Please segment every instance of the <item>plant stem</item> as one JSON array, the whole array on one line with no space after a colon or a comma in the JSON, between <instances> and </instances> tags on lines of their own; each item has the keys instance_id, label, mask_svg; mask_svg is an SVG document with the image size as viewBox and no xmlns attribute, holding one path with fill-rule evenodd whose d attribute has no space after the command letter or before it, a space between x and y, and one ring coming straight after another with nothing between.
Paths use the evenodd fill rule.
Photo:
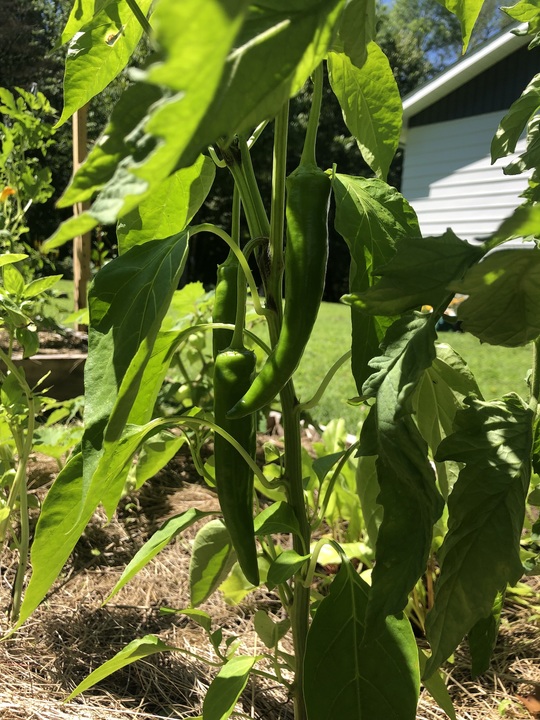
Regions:
<instances>
[{"instance_id":1,"label":"plant stem","mask_svg":"<svg viewBox=\"0 0 540 720\"><path fill-rule=\"evenodd\" d=\"M316 141L322 102L324 76L322 62L314 71L312 76L313 84L313 88L312 101L303 149L300 162L303 165L307 164L316 165Z\"/></svg>"},{"instance_id":2,"label":"plant stem","mask_svg":"<svg viewBox=\"0 0 540 720\"><path fill-rule=\"evenodd\" d=\"M538 406L540 398L540 338L538 338L533 342L533 347L532 370L530 384L530 395L529 406L534 413L536 414L538 410Z\"/></svg>"},{"instance_id":3,"label":"plant stem","mask_svg":"<svg viewBox=\"0 0 540 720\"><path fill-rule=\"evenodd\" d=\"M153 31L147 18L140 8L135 0L127 0L127 3L133 13L137 19L143 30L148 36Z\"/></svg>"}]
</instances>

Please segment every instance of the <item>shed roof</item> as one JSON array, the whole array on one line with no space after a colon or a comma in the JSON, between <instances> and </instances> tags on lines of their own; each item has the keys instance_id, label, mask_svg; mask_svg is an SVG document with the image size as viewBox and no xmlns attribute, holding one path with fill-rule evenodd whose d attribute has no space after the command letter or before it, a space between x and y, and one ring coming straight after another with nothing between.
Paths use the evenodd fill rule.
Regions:
<instances>
[{"instance_id":1,"label":"shed roof","mask_svg":"<svg viewBox=\"0 0 540 720\"><path fill-rule=\"evenodd\" d=\"M439 100L530 41L529 36L513 34L516 30L523 31L527 28L526 24L515 25L480 46L473 52L461 58L431 80L421 85L405 97L403 101L403 124L405 128L410 118Z\"/></svg>"}]
</instances>

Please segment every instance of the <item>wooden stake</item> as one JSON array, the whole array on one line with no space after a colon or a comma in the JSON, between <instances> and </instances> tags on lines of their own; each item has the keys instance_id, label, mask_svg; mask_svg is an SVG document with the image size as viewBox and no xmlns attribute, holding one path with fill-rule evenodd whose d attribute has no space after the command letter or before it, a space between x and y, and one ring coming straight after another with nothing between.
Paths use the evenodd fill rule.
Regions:
<instances>
[{"instance_id":1,"label":"wooden stake","mask_svg":"<svg viewBox=\"0 0 540 720\"><path fill-rule=\"evenodd\" d=\"M74 238L73 245L74 302L75 311L87 307L87 288L90 278L91 233L87 233L81 236ZM84 106L76 112L73 118L73 169L75 173L86 157L87 151L87 113L88 107ZM88 202L74 204L73 211L75 216L81 215L89 206ZM77 330L85 329L85 326L78 326Z\"/></svg>"}]
</instances>

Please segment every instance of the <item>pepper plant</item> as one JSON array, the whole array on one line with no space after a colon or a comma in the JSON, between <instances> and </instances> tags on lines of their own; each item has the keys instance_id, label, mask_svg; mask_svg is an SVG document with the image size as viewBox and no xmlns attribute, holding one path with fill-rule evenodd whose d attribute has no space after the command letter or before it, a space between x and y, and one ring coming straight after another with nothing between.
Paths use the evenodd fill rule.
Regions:
<instances>
[{"instance_id":1,"label":"pepper plant","mask_svg":"<svg viewBox=\"0 0 540 720\"><path fill-rule=\"evenodd\" d=\"M200 529L193 550L190 607L182 609L207 631L219 671L204 700L203 719L230 717L251 673L284 685L294 698L295 720L329 720L338 717L413 720L422 679L451 718L454 713L437 669L468 635L475 673L486 669L502 593L523 574L519 543L533 466L538 467L537 453L539 256L537 247L488 253L509 238L539 235L537 178L533 175L527 201L478 247L465 243L449 230L442 237L422 237L413 208L385 179L401 133L401 103L390 66L375 41L375 3L370 0L183 0L112 0L100 3L78 0L62 37L68 43L63 123L122 70L145 32L153 52L117 103L104 134L64 194L61 206L94 199L88 211L64 223L46 245L49 250L100 224L117 224L119 256L98 271L90 291L89 355L86 370L85 427L81 446L59 475L44 503L32 549L32 572L17 627L45 596L99 502L113 514L138 449L166 428L179 427L189 441L201 428L215 432L215 481L223 513ZM192 329L170 330L162 324L188 258L189 246L201 231L210 232L232 252L217 274L215 322L197 326L197 332L214 332L214 413L194 408L178 416L155 417L152 410L175 348ZM321 298L326 266L328 195L335 205L335 225L350 249L351 347L328 373L313 398L297 398L293 375L309 338ZM462 359L437 340L436 325L456 291L470 296L461 309L464 324L484 341L512 346L534 341L530 398L512 395L487 403ZM306 477L300 439L301 412L315 406L339 365L350 360L359 402L370 406L358 443L319 458ZM375 557L370 579L357 571L337 541L330 541L341 561L336 577L321 592L313 585L319 554L328 542L319 531L343 465L357 454L357 490ZM249 586L263 583L278 593L285 618L278 625L260 611L254 625L267 648L255 656L243 655L197 606L232 572ZM347 123L375 176L366 180L317 166L316 139L324 68ZM511 172L539 164L535 148L540 81L537 77L502 122L493 148L496 156L508 152L531 116L529 149ZM284 428L284 455L262 469L254 461L255 414L279 396ZM231 228L189 224L210 190L216 172L230 172L236 186ZM288 99L312 81L312 104L299 168L287 177ZM425 622L430 653L419 652L404 609L427 567L431 580L438 565L433 604ZM111 596L168 542L206 514L195 508L168 521L128 565ZM81 684L75 694L121 666L154 652L178 650L151 636L135 640ZM260 195L250 150L261 133L273 129L273 190L267 204ZM244 328L247 289L254 308L267 322L269 346ZM482 2L468 0L457 5L466 47ZM508 12L527 22L537 43L538 11L522 1ZM253 488L274 502L253 512ZM279 642L290 626L295 656L285 653ZM262 288L256 286L248 259L257 262ZM253 350L263 354L262 369L256 369ZM250 240L242 247L239 241L246 226Z\"/></svg>"}]
</instances>

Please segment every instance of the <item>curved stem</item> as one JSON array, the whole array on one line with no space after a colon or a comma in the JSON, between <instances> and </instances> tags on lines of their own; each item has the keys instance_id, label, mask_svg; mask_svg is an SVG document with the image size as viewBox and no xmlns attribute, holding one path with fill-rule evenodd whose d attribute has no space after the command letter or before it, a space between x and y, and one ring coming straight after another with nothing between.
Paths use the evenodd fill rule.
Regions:
<instances>
[{"instance_id":1,"label":"curved stem","mask_svg":"<svg viewBox=\"0 0 540 720\"><path fill-rule=\"evenodd\" d=\"M331 545L338 553L342 558L346 557L340 545L334 540L330 538L321 538L316 544L312 553L309 566L305 578L304 583L307 588L311 586L315 572L319 555L322 549L326 545Z\"/></svg>"},{"instance_id":2,"label":"curved stem","mask_svg":"<svg viewBox=\"0 0 540 720\"><path fill-rule=\"evenodd\" d=\"M300 412L311 409L319 403L323 395L334 376L339 369L351 356L351 350L349 350L340 357L331 367L326 374L318 389L309 401L304 402L299 405Z\"/></svg>"},{"instance_id":3,"label":"curved stem","mask_svg":"<svg viewBox=\"0 0 540 720\"><path fill-rule=\"evenodd\" d=\"M191 236L201 232L209 232L215 234L226 242L234 253L239 262L246 279L250 288L255 309L258 315L267 315L267 310L262 307L259 299L257 287L250 268L244 255L238 246L234 242L230 235L217 226L209 223L204 223L199 225L191 227L189 231Z\"/></svg>"},{"instance_id":4,"label":"curved stem","mask_svg":"<svg viewBox=\"0 0 540 720\"><path fill-rule=\"evenodd\" d=\"M247 143L248 148L251 149L254 145L268 124L268 120L265 120L258 125L255 129L250 137L248 138Z\"/></svg>"},{"instance_id":5,"label":"curved stem","mask_svg":"<svg viewBox=\"0 0 540 720\"><path fill-rule=\"evenodd\" d=\"M208 151L211 158L217 167L222 168L228 167L227 166L227 164L225 160L219 158L215 150L212 146L208 146Z\"/></svg>"},{"instance_id":6,"label":"curved stem","mask_svg":"<svg viewBox=\"0 0 540 720\"><path fill-rule=\"evenodd\" d=\"M151 26L146 16L142 11L135 0L127 0L128 5L137 19L143 30L145 34L150 35L152 31Z\"/></svg>"},{"instance_id":7,"label":"curved stem","mask_svg":"<svg viewBox=\"0 0 540 720\"><path fill-rule=\"evenodd\" d=\"M313 81L313 90L311 107L301 159L300 163L303 165L307 164L316 165L316 141L322 102L324 73L322 63L314 70L312 77Z\"/></svg>"}]
</instances>

